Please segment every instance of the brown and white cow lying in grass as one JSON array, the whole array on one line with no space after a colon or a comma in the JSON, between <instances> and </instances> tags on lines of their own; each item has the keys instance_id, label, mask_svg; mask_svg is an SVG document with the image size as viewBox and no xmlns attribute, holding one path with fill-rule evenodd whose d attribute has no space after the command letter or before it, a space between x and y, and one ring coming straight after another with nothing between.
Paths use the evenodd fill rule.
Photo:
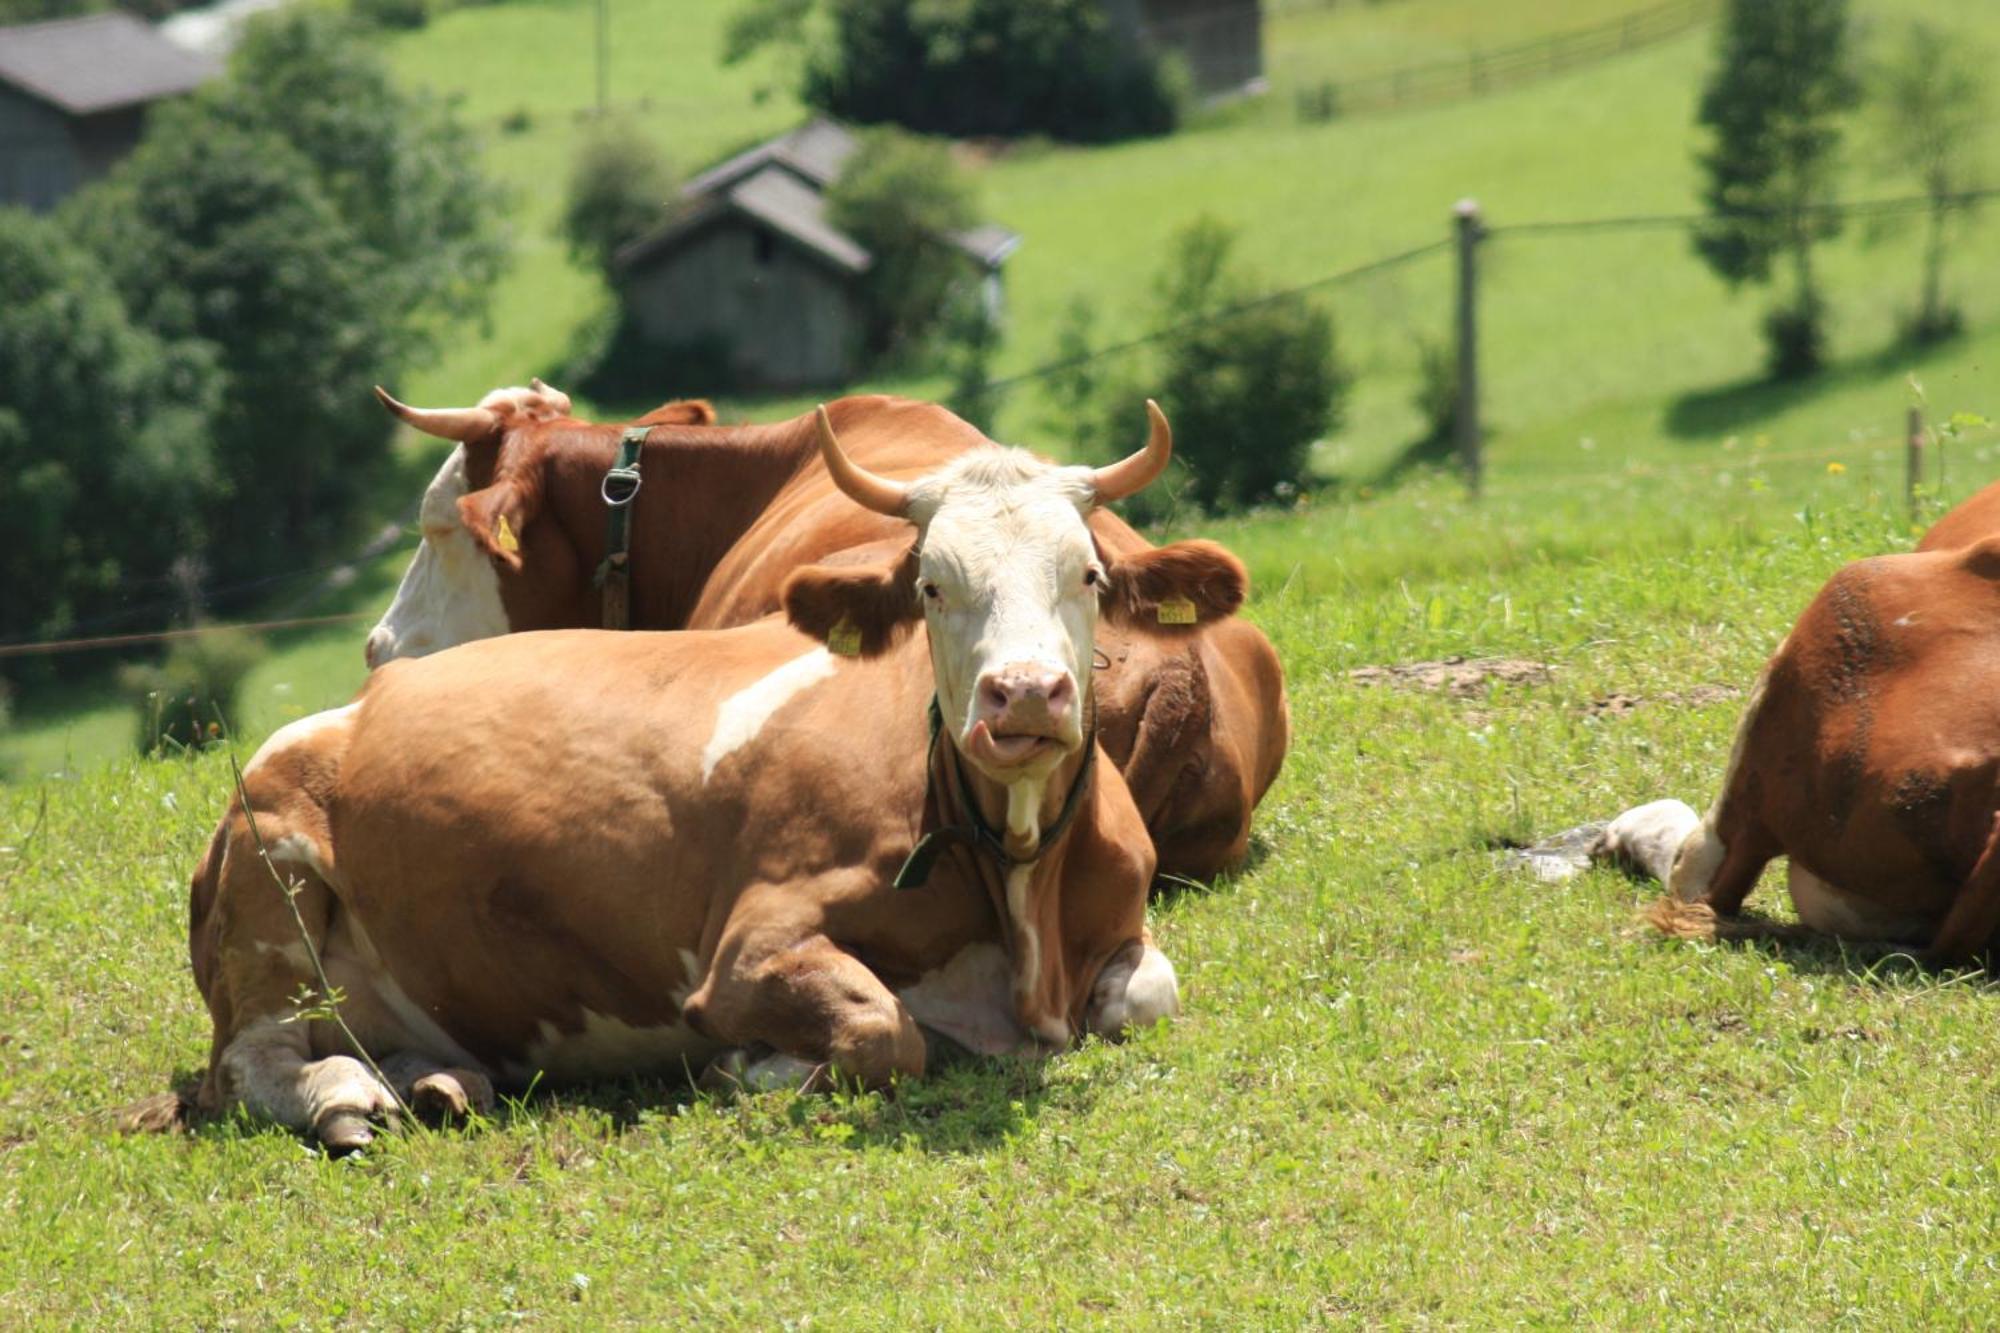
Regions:
<instances>
[{"instance_id":1,"label":"brown and white cow lying in grass","mask_svg":"<svg viewBox=\"0 0 2000 1333\"><path fill-rule=\"evenodd\" d=\"M345 1150L365 1144L394 1099L323 1015L292 1022L314 973L277 877L287 882L358 1040L419 1110L485 1105L495 1084L696 1069L720 1057L750 1085L806 1081L824 1070L875 1088L926 1070L924 1027L984 1052L1120 1032L1178 1012L1176 977L1144 927L1154 852L1117 768L1098 760L1091 662L1097 625L1151 620L1162 600L1186 600L1202 624L1228 617L1246 595L1243 566L1218 546L1194 541L1112 557L1093 538L1087 515L1158 477L1171 451L1165 421L1151 405L1152 433L1145 450L1109 468L1054 467L1013 449L978 448L907 484L870 473L847 461L830 426L821 447L843 493L904 525L904 546L883 563L804 568L783 589L789 618L713 633L565 631L498 636L376 671L354 704L289 725L258 751L192 880L192 967L214 1021L212 1056L197 1105L212 1112L237 1104ZM890 886L921 836L942 831L923 887Z\"/></svg>"},{"instance_id":2,"label":"brown and white cow lying in grass","mask_svg":"<svg viewBox=\"0 0 2000 1333\"><path fill-rule=\"evenodd\" d=\"M1919 947L1932 964L1955 963L1990 947L2000 923L2000 489L1981 493L1941 520L1915 552L1864 559L1837 571L1804 612L1761 674L1744 712L1720 795L1704 817L1674 799L1628 810L1607 827L1596 854L1630 864L1663 881L1668 891L1647 916L1667 933L1698 937L1768 934L1768 927L1735 919L1769 861L1786 856L1788 895L1807 929L1851 939Z\"/></svg>"},{"instance_id":3,"label":"brown and white cow lying in grass","mask_svg":"<svg viewBox=\"0 0 2000 1333\"><path fill-rule=\"evenodd\" d=\"M605 508L599 485L616 456L622 427L575 420L568 397L537 380L530 388L495 391L474 409L416 409L381 395L390 409L422 431L460 442L423 499L423 542L393 602L367 641L370 666L509 631L600 625L601 596L592 579L605 554ZM842 496L821 464L812 416L769 425L717 428L705 404L671 404L634 424L655 424L641 455L643 485L632 507L630 624L635 629L726 628L777 612L786 578L807 565L855 556L901 538L898 521L859 508ZM1248 847L1251 814L1279 771L1290 737L1283 673L1271 644L1255 626L1234 618L1192 630L1155 622L1107 624L1100 629L1096 679L1102 744L1123 773L1156 844L1162 873L1205 879L1241 859ZM866 395L829 403L831 421L854 461L892 479L910 479L993 443L974 427L935 404ZM1150 545L1109 510L1097 509L1087 520L1099 547L1114 560L1142 555Z\"/></svg>"}]
</instances>

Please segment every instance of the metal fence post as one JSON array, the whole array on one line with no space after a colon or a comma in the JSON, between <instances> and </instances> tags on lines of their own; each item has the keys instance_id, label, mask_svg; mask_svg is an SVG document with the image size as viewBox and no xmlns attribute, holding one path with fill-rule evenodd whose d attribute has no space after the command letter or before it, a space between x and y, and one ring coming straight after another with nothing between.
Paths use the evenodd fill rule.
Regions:
<instances>
[{"instance_id":1,"label":"metal fence post","mask_svg":"<svg viewBox=\"0 0 2000 1333\"><path fill-rule=\"evenodd\" d=\"M1481 431L1479 412L1476 303L1477 287L1477 244L1483 233L1479 206L1473 198L1460 199L1454 210L1458 263L1456 404L1454 418L1457 445L1469 492L1477 500L1482 484Z\"/></svg>"},{"instance_id":2,"label":"metal fence post","mask_svg":"<svg viewBox=\"0 0 2000 1333\"><path fill-rule=\"evenodd\" d=\"M1912 405L1907 411L1906 438L1906 494L1910 518L1913 526L1920 517L1919 489L1921 478L1924 425L1922 409Z\"/></svg>"}]
</instances>

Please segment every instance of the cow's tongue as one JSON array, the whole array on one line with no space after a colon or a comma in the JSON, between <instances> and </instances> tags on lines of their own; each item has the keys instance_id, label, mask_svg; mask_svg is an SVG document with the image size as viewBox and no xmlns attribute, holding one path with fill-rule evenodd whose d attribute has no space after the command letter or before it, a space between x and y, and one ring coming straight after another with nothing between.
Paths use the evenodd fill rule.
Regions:
<instances>
[{"instance_id":1,"label":"cow's tongue","mask_svg":"<svg viewBox=\"0 0 2000 1333\"><path fill-rule=\"evenodd\" d=\"M1010 767L1026 761L1043 745L1053 743L1050 737L1030 734L1001 736L994 735L984 721L976 722L966 739L965 750L975 761L989 766Z\"/></svg>"}]
</instances>

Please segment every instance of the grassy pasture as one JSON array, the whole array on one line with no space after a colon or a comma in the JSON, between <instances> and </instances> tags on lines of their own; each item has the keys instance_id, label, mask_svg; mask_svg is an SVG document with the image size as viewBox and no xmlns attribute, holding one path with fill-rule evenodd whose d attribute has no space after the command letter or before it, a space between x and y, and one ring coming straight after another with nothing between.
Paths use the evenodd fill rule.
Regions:
<instances>
[{"instance_id":1,"label":"grassy pasture","mask_svg":"<svg viewBox=\"0 0 2000 1333\"><path fill-rule=\"evenodd\" d=\"M1472 512L1446 486L1416 483L1397 505L1244 522L1219 531L1251 561L1261 591L1253 609L1288 662L1298 736L1285 776L1262 811L1259 858L1242 874L1161 903L1153 926L1183 975L1184 1019L1119 1046L1096 1044L1045 1064L971 1063L890 1096L717 1100L647 1083L536 1097L475 1132L394 1137L364 1158L332 1164L269 1127L223 1122L184 1138L120 1139L105 1112L200 1067L207 1030L183 960L185 879L227 790L223 762L120 763L0 794L0 1195L15 1226L0 1254L0 1322L136 1319L150 1323L564 1325L676 1318L827 1324L1190 1322L1991 1322L1996 1313L1995 1099L1981 1074L2000 1054L1986 980L1851 960L1835 949L1664 945L1633 928L1644 890L1607 871L1552 889L1495 869L1490 846L1670 793L1705 802L1725 758L1739 702L1675 703L1693 685L1742 686L1828 569L1906 538L1859 470L1780 475L1783 499L1670 475L1551 511L1529 494ZM1551 680L1461 699L1356 685L1348 670L1459 652L1548 662ZM1645 700L1626 716L1592 713L1614 691Z\"/></svg>"},{"instance_id":2,"label":"grassy pasture","mask_svg":"<svg viewBox=\"0 0 2000 1333\"><path fill-rule=\"evenodd\" d=\"M1391 491L1329 490L1304 512L1198 525L1252 563L1256 618L1288 663L1297 737L1249 869L1158 904L1153 928L1183 977L1180 1023L1042 1064L963 1064L892 1096L718 1100L643 1082L535 1097L472 1133L401 1135L361 1158L330 1164L285 1133L231 1121L176 1139L116 1138L107 1113L204 1063L208 1028L185 965L185 881L225 799L225 763L132 761L126 709L65 699L21 720L1 746L0 920L0 1323L569 1326L678 1319L823 1325L1204 1323L1994 1324L2000 1217L1991 982L1848 957L1835 947L1707 948L1659 943L1633 926L1648 891L1606 871L1551 889L1496 869L1491 848L1669 794L1703 805L1724 764L1741 700L1689 692L1743 687L1822 579L1844 560L1907 545L1897 425L1915 372L1934 416L1995 410L1997 227L1984 222L1955 262L1975 334L1920 357L1888 349L1891 317L1916 284L1911 238L1850 235L1827 253L1841 366L1796 390L1752 386L1757 300L1724 294L1671 232L1495 240L1487 258L1493 483L1480 508L1424 474ZM1439 234L1451 199L1476 192L1495 222L1691 207L1688 125L1706 39L1698 36L1483 103L1311 127L1285 123L1289 92L1157 145L1019 152L983 168L989 211L1030 236L1011 270L1015 319L1003 371L1046 357L1063 299L1092 294L1112 335L1142 321L1154 253L1173 227L1205 208L1243 224L1247 254L1273 283L1305 280ZM408 77L463 92L521 198L521 266L500 292L492 336L466 336L408 394L452 402L549 367L597 297L545 232L590 85L588 7L571 0L459 9L393 48ZM618 2L613 97L655 99L654 124L689 166L797 117L786 96L752 97L771 71L714 69L722 5ZM1441 256L1333 295L1361 379L1349 427L1324 449L1325 470L1365 483L1408 442L1412 338L1441 332L1447 277ZM1496 40L1498 5L1434 0L1275 15L1273 73L1304 43L1348 73ZM361 674L359 625L283 639L246 688L243 749L288 717L345 698ZM1458 653L1548 663L1550 680L1458 698L1357 685L1348 671ZM1942 503L2000 472L2000 439L1982 432L1948 446ZM2000 21L1974 0L1876 1L1867 17L1930 12L1991 43ZM402 565L390 555L316 611L378 609ZM1522 36L1598 20L1603 3L1519 6ZM1004 433L1034 441L1045 408L1029 391L1008 405ZM1900 193L1894 173L1861 160L1848 193ZM1786 916L1775 876L1752 903Z\"/></svg>"}]
</instances>

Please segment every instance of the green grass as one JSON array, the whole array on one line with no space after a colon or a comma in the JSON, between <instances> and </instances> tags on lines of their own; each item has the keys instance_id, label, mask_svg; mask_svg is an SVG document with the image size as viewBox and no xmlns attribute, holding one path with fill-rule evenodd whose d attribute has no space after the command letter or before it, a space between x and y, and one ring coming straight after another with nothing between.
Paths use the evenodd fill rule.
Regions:
<instances>
[{"instance_id":1,"label":"green grass","mask_svg":"<svg viewBox=\"0 0 2000 1333\"><path fill-rule=\"evenodd\" d=\"M1159 905L1152 926L1183 976L1185 1017L1122 1046L1095 1045L1041 1065L973 1061L892 1096L718 1100L634 1082L527 1101L474 1132L393 1137L358 1161L326 1163L278 1129L227 1121L185 1137L125 1139L108 1132L107 1112L200 1067L208 1029L184 959L184 882L229 787L221 759L116 764L0 795L0 1192L14 1226L0 1257L0 1319L492 1326L684 1319L844 1326L1160 1322L1992 1323L1996 1310L1995 1103L1978 1073L2000 1056L1987 981L1851 961L1834 948L1709 948L1659 942L1634 928L1646 890L1606 871L1551 889L1497 869L1489 847L1669 794L1705 802L1724 762L1739 704L1673 705L1658 696L1696 684L1744 685L1823 576L1844 559L1906 542L1901 515L1874 502L1865 475L1775 471L1770 491L1706 493L1686 475L1553 508L1527 487L1470 509L1448 485L1418 481L1393 501L1211 528L1247 556L1261 589L1252 609L1287 661L1298 736L1284 777L1260 813L1260 857L1248 872ZM1348 670L1456 652L1509 654L1554 664L1552 681L1465 700L1360 687ZM1615 690L1652 700L1629 717L1598 719L1588 705Z\"/></svg>"},{"instance_id":2,"label":"green grass","mask_svg":"<svg viewBox=\"0 0 2000 1333\"><path fill-rule=\"evenodd\" d=\"M285 1132L232 1121L177 1138L117 1138L107 1113L201 1066L209 1030L185 964L185 883L230 785L221 757L139 763L122 708L25 715L0 750L25 780L0 789L0 1207L0 1323L574 1325L682 1320L846 1326L1160 1324L1994 1324L2000 1228L1991 982L1851 959L1833 947L1702 947L1658 942L1633 924L1650 891L1604 871L1552 889L1499 870L1490 848L1670 794L1703 805L1720 777L1741 703L1677 700L1694 685L1744 686L1822 580L1844 560L1908 544L1898 428L1915 371L1933 419L1995 409L1997 229L1982 221L1954 261L1974 335L1917 356L1890 347L1894 314L1915 288L1912 240L1848 235L1824 257L1839 324L1836 371L1796 389L1755 385L1757 297L1724 293L1672 232L1494 240L1486 294L1492 481L1482 505L1427 472L1376 494L1365 485L1412 439L1411 340L1443 331L1448 276L1440 258L1336 292L1344 341L1363 378L1321 466L1349 480L1295 513L1169 526L1222 538L1253 567L1252 608L1287 662L1297 734L1285 775L1262 809L1252 868L1157 906L1152 927L1181 972L1186 1013L1174 1026L1037 1064L970 1062L891 1097L713 1099L637 1082L531 1099L472 1132L397 1136L360 1159L326 1163ZM1237 111L1165 143L1016 153L983 170L989 211L1029 236L1013 265L1009 371L1047 356L1062 300L1084 291L1118 334L1146 324L1148 279L1165 236L1204 209L1241 223L1246 253L1273 283L1302 281L1442 233L1451 200L1476 193L1495 222L1691 208L1691 105L1707 42L1698 36L1483 103L1310 127ZM594 298L545 233L589 83L587 6L522 3L457 11L395 48L406 74L463 91L482 123L530 105L532 126L489 150L523 192L523 264L501 290L495 336L458 343L411 396L453 402L549 366ZM653 5L661 29L621 27L614 88L675 99L689 165L792 120L796 107L752 96L761 73L712 68L721 7ZM1337 29L1359 71L1427 33L1441 45L1487 42L1501 6L1433 0L1274 18L1274 58ZM362 625L279 641L246 690L240 746L358 680ZM1358 686L1351 669L1458 653L1549 662L1552 679L1463 700ZM1978 430L1950 443L1929 514L2000 471L2000 436ZM1990 44L2000 19L1968 0L1862 7L1943 15ZM379 607L401 562L389 556L318 611ZM1581 1L1519 8L1524 36L1600 16ZM1047 407L1030 390L1008 404L1002 431L1034 442ZM1892 173L1857 165L1845 189L1856 197L1904 190ZM1614 691L1646 701L1626 717L1592 713ZM1752 903L1787 915L1774 878Z\"/></svg>"}]
</instances>

